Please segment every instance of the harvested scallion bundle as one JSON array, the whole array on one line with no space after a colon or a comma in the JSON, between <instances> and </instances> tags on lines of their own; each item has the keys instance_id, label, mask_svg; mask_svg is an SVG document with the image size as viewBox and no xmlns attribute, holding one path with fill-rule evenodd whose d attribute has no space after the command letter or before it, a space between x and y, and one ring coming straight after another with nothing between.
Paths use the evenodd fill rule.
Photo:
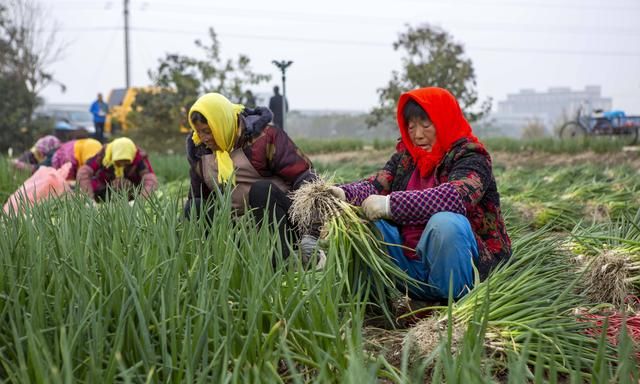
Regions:
<instances>
[{"instance_id":1,"label":"harvested scallion bundle","mask_svg":"<svg viewBox=\"0 0 640 384\"><path fill-rule=\"evenodd\" d=\"M386 251L386 246L374 232L371 225L359 215L360 209L338 199L331 194L330 189L331 184L320 179L314 182L305 184L292 195L291 219L302 230L308 230L319 223L323 224L327 247L327 265L336 267L338 278L346 283L346 294L351 295L362 295L368 291L373 297L373 301L380 305L388 318L392 318L386 302L391 293L398 294L396 288L397 284L416 284L417 282L396 266Z\"/></svg>"},{"instance_id":2,"label":"harvested scallion bundle","mask_svg":"<svg viewBox=\"0 0 640 384\"><path fill-rule=\"evenodd\" d=\"M499 268L491 274L488 280L478 284L469 294L453 305L451 316L453 329L480 321L476 318L480 312L482 321L486 321L484 344L493 359L493 365L498 369L506 367L508 353L518 353L527 345L530 362L557 372L565 372L590 369L598 358L614 361L612 348L605 349L603 357L597 355L597 340L584 334L585 324L575 320L574 309L585 304L581 296L575 293L576 275L567 265L567 257L557 250L557 243L551 239L542 241L542 233L534 233L514 243L514 255L510 263ZM418 324L415 328L426 328L413 330L406 335L405 342L414 343L429 342L416 347L424 355L436 352L434 343L428 339L415 337L439 329L433 324L447 323L447 313L436 319L428 319Z\"/></svg>"},{"instance_id":3,"label":"harvested scallion bundle","mask_svg":"<svg viewBox=\"0 0 640 384\"><path fill-rule=\"evenodd\" d=\"M584 273L585 295L594 303L610 303L619 306L623 304L625 299L630 293L632 289L628 279L632 274L630 268L630 258L622 253L614 250L609 250L597 256L591 257L583 257L579 259L583 262Z\"/></svg>"},{"instance_id":4,"label":"harvested scallion bundle","mask_svg":"<svg viewBox=\"0 0 640 384\"><path fill-rule=\"evenodd\" d=\"M346 202L336 198L330 193L331 181L318 178L316 181L306 183L291 194L292 199L292 203L290 211L290 217L293 223L297 225L303 233L309 233L315 225L327 223L331 218L349 209L350 205Z\"/></svg>"},{"instance_id":5,"label":"harvested scallion bundle","mask_svg":"<svg viewBox=\"0 0 640 384\"><path fill-rule=\"evenodd\" d=\"M577 255L576 260L584 272L583 277L584 293L593 303L609 303L618 307L624 304L627 297L640 295L640 278L637 274L640 270L640 228L638 224L640 217L637 214L635 218L624 218L617 222L591 226L590 228L576 228L573 234L574 238L570 251Z\"/></svg>"}]
</instances>

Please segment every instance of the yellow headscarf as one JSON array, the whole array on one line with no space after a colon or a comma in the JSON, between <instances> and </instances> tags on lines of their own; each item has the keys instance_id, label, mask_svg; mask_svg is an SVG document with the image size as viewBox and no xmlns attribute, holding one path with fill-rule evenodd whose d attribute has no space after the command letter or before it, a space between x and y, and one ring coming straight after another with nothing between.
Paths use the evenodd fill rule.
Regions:
<instances>
[{"instance_id":1,"label":"yellow headscarf","mask_svg":"<svg viewBox=\"0 0 640 384\"><path fill-rule=\"evenodd\" d=\"M116 178L122 178L124 175L124 167L116 166L115 161L122 160L127 160L131 162L135 157L137 151L137 147L131 139L123 137L114 140L106 146L104 158L102 164L106 167L113 166Z\"/></svg>"},{"instance_id":2,"label":"yellow headscarf","mask_svg":"<svg viewBox=\"0 0 640 384\"><path fill-rule=\"evenodd\" d=\"M196 111L202 114L206 118L208 125L216 144L219 148L216 152L216 158L218 165L218 183L225 183L231 179L234 169L230 154L233 149L238 138L238 115L245 109L244 105L231 103L227 98L220 94L216 93L209 93L202 96L194 103L189 112L189 122L193 131L192 138L193 142L197 145L202 143L191 120L191 114ZM235 184L235 180L230 181Z\"/></svg>"},{"instance_id":3,"label":"yellow headscarf","mask_svg":"<svg viewBox=\"0 0 640 384\"><path fill-rule=\"evenodd\" d=\"M98 141L94 139L89 138L85 139L78 139L74 144L74 157L78 162L78 166L81 166L85 164L87 160L96 155L102 148L102 144Z\"/></svg>"}]
</instances>

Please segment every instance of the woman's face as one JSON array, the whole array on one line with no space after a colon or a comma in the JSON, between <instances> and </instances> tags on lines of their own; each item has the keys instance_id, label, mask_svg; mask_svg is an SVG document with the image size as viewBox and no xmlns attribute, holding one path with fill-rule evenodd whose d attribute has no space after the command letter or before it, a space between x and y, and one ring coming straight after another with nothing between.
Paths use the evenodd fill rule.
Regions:
<instances>
[{"instance_id":1,"label":"woman's face","mask_svg":"<svg viewBox=\"0 0 640 384\"><path fill-rule=\"evenodd\" d=\"M118 160L114 161L114 164L118 167L125 167L131 164L131 161L124 159L122 160Z\"/></svg>"},{"instance_id":2,"label":"woman's face","mask_svg":"<svg viewBox=\"0 0 640 384\"><path fill-rule=\"evenodd\" d=\"M423 119L413 118L408 123L408 130L410 138L413 144L429 152L431 151L436 141L436 129L432 122L428 119Z\"/></svg>"},{"instance_id":3,"label":"woman's face","mask_svg":"<svg viewBox=\"0 0 640 384\"><path fill-rule=\"evenodd\" d=\"M207 147L213 151L218 150L218 147L214 139L211 131L207 123L197 122L193 124L195 129L202 143L204 143Z\"/></svg>"}]
</instances>

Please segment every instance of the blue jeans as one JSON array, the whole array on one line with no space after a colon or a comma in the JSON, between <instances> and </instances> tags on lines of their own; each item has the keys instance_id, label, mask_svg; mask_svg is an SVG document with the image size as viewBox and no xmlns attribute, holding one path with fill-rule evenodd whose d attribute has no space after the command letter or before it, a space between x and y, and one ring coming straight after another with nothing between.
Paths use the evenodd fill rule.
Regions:
<instances>
[{"instance_id":1,"label":"blue jeans","mask_svg":"<svg viewBox=\"0 0 640 384\"><path fill-rule=\"evenodd\" d=\"M404 255L401 247L393 245L386 246L395 263L411 277L422 283L417 287L400 282L397 287L403 291L408 290L409 295L415 299L430 300L447 300L449 295L449 282L452 277L453 299L460 298L472 288L474 281L473 264L478 262L478 251L476 239L467 218L463 215L450 212L440 212L433 215L428 222L421 236L416 249L418 259L414 260L408 258ZM385 242L400 245L402 242L398 227L394 224L385 220L379 220L374 223L381 233Z\"/></svg>"}]
</instances>

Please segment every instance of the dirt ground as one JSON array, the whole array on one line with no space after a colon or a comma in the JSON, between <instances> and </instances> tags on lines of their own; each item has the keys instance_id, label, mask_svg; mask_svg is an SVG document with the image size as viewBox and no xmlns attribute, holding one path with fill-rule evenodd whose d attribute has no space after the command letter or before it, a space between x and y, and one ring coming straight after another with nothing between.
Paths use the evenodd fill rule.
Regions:
<instances>
[{"instance_id":1,"label":"dirt ground","mask_svg":"<svg viewBox=\"0 0 640 384\"><path fill-rule=\"evenodd\" d=\"M527 151L518 153L506 152L491 152L494 164L506 167L529 166L541 165L540 166L576 165L588 163L596 163L604 166L609 165L615 165L628 164L634 168L640 170L640 152L633 148L631 150L612 153L600 154L592 152L587 152L576 154L552 154L539 152ZM359 164L377 164L384 165L392 153L390 150L381 150L366 149L361 151L356 151L325 154L311 155L310 158L315 163L357 162Z\"/></svg>"}]
</instances>

